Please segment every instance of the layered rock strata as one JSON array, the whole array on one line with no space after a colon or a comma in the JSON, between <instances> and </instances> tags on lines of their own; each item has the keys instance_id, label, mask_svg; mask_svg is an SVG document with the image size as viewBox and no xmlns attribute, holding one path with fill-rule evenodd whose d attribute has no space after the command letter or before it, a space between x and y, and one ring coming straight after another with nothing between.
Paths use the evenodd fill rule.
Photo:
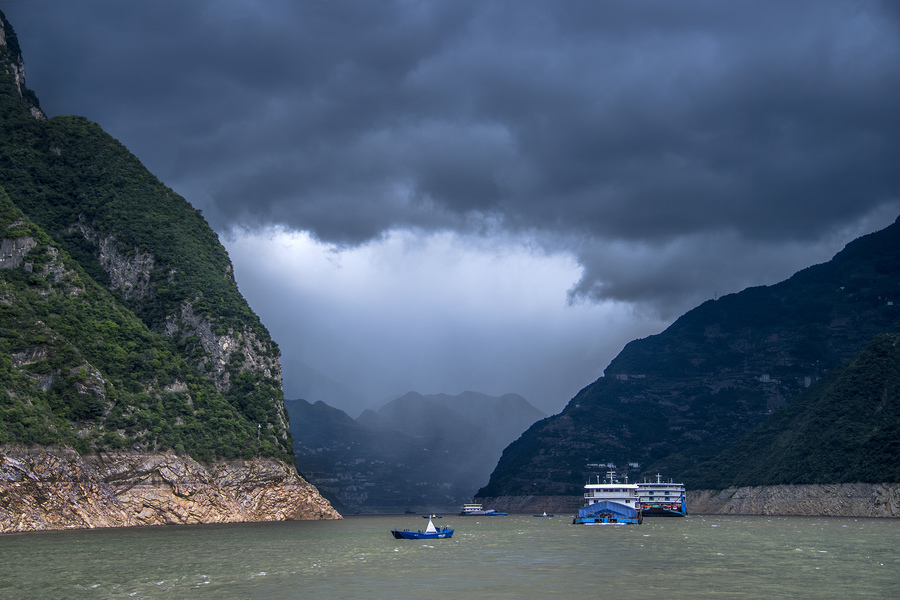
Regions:
<instances>
[{"instance_id":1,"label":"layered rock strata","mask_svg":"<svg viewBox=\"0 0 900 600\"><path fill-rule=\"evenodd\" d=\"M81 456L72 449L61 447L50 448L0 447L0 532L6 532L153 525L298 520L340 519L341 515L286 462L266 458L222 461L205 464L172 453L160 454L115 452Z\"/></svg>"}]
</instances>

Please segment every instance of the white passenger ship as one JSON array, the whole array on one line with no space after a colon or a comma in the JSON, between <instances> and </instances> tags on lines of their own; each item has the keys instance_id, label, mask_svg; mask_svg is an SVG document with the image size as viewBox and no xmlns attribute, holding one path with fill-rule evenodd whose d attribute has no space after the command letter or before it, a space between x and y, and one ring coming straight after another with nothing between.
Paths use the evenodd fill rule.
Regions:
<instances>
[{"instance_id":1,"label":"white passenger ship","mask_svg":"<svg viewBox=\"0 0 900 600\"><path fill-rule=\"evenodd\" d=\"M638 485L625 483L615 481L615 472L611 470L607 474L608 481L602 483L598 475L596 483L588 482L584 487L584 495L585 503L573 520L573 524L640 524L642 519L638 499Z\"/></svg>"},{"instance_id":2,"label":"white passenger ship","mask_svg":"<svg viewBox=\"0 0 900 600\"><path fill-rule=\"evenodd\" d=\"M685 487L683 483L666 482L662 481L661 475L657 474L655 482L643 482L637 484L637 497L638 507L642 512L644 516L686 516Z\"/></svg>"}]
</instances>

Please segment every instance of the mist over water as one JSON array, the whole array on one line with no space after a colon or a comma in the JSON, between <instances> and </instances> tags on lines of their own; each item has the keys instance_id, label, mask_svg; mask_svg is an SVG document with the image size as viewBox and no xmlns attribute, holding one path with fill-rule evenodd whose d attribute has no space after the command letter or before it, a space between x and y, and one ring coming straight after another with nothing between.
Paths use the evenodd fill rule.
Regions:
<instances>
[{"instance_id":1,"label":"mist over water","mask_svg":"<svg viewBox=\"0 0 900 600\"><path fill-rule=\"evenodd\" d=\"M451 540L394 540L390 528L422 529L428 523L418 516L401 515L385 517L352 517L342 521L160 527L0 535L0 597L6 600L56 598L404 598L705 598L886 598L900 595L899 520L879 519L716 516L646 519L641 526L572 526L571 515L543 518L520 516L481 518L445 516L439 524L457 528Z\"/></svg>"}]
</instances>

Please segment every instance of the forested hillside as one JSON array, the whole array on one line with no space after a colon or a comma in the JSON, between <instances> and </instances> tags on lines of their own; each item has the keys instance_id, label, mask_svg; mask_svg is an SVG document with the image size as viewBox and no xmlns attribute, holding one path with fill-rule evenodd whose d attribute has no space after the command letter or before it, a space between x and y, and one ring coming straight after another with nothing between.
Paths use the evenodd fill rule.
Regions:
<instances>
[{"instance_id":1,"label":"forested hillside","mask_svg":"<svg viewBox=\"0 0 900 600\"><path fill-rule=\"evenodd\" d=\"M46 119L35 94L25 87L23 58L15 32L0 12L0 230L3 234L0 261L0 444L68 444L81 451L124 448L146 451L173 449L201 459L273 455L294 462L283 401L279 349L237 289L227 253L198 210L151 175L131 153L96 124L80 117L64 116Z\"/></svg>"},{"instance_id":2,"label":"forested hillside","mask_svg":"<svg viewBox=\"0 0 900 600\"><path fill-rule=\"evenodd\" d=\"M781 409L763 424L738 440L720 455L685 474L699 488L793 484L877 482L900 482L900 346L900 335L884 334L878 336L845 366L834 371Z\"/></svg>"}]
</instances>

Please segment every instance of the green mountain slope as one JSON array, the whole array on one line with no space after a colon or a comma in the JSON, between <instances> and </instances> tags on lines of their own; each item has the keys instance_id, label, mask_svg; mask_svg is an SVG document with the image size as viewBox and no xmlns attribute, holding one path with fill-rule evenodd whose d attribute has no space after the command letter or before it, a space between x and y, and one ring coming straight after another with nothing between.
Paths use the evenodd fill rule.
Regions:
<instances>
[{"instance_id":1,"label":"green mountain slope","mask_svg":"<svg viewBox=\"0 0 900 600\"><path fill-rule=\"evenodd\" d=\"M23 62L15 32L0 12L0 171L3 259L0 308L5 389L0 443L67 443L81 450L126 447L145 450L180 449L198 458L264 455L292 460L291 441L283 403L279 349L237 289L228 255L199 212L148 172L128 150L91 121L78 117L45 118L33 93L25 87Z\"/></svg>"},{"instance_id":2,"label":"green mountain slope","mask_svg":"<svg viewBox=\"0 0 900 600\"><path fill-rule=\"evenodd\" d=\"M878 336L845 366L836 371L780 409L765 423L734 443L722 454L686 474L699 487L746 486L819 483L900 482L900 346L900 335L884 334Z\"/></svg>"},{"instance_id":3,"label":"green mountain slope","mask_svg":"<svg viewBox=\"0 0 900 600\"><path fill-rule=\"evenodd\" d=\"M719 454L726 446L769 418L775 411L832 370L842 366L879 333L900 331L900 308L892 301L900 297L900 221L887 228L853 241L831 261L805 269L784 282L771 286L752 288L705 303L684 315L661 334L630 342L605 370L604 376L579 392L560 413L537 423L506 449L487 486L478 492L478 496L579 494L584 481L611 461L623 472L630 462L641 465L630 472L632 479L661 470L695 487L701 482L686 477L696 465ZM704 485L726 486L725 481L706 479Z\"/></svg>"}]
</instances>

